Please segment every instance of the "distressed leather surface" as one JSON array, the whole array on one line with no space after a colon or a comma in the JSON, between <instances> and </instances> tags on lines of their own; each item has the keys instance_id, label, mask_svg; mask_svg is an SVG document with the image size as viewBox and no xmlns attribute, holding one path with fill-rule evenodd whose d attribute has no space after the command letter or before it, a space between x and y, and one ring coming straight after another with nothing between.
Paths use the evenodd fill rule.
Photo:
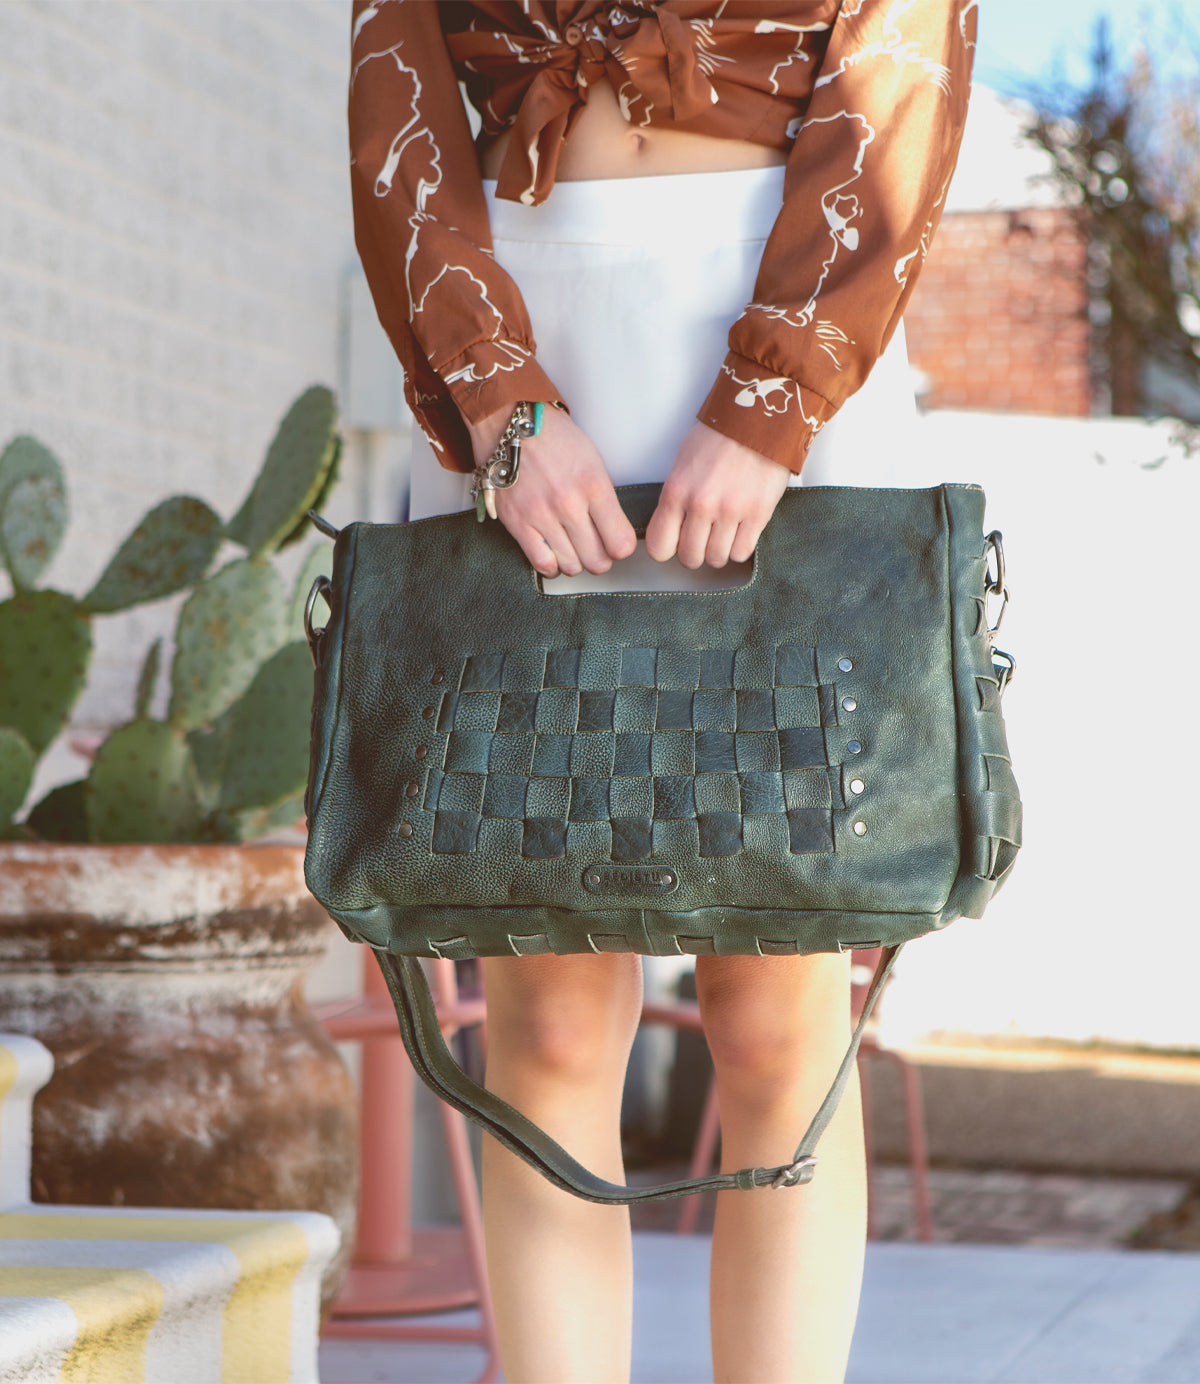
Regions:
<instances>
[{"instance_id":1,"label":"distressed leather surface","mask_svg":"<svg viewBox=\"0 0 1200 1384\"><path fill-rule=\"evenodd\" d=\"M331 615L320 644L315 690L306 872L311 890L352 937L400 954L453 956L596 951L784 954L903 942L964 915L978 916L1016 857L1021 822L984 618L983 492L957 484L924 491L830 488L789 490L761 539L751 583L729 592L546 596L507 531L463 513L401 525L350 525L336 540ZM635 526L644 528L659 488L639 485L619 492Z\"/></svg>"}]
</instances>

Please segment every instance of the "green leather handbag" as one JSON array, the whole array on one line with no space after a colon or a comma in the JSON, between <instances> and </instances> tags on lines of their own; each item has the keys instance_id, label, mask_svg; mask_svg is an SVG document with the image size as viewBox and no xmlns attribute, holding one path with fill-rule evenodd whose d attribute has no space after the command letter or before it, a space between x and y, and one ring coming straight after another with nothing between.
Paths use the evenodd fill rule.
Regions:
<instances>
[{"instance_id":1,"label":"green leather handbag","mask_svg":"<svg viewBox=\"0 0 1200 1384\"><path fill-rule=\"evenodd\" d=\"M593 1200L626 1202L721 1187L793 1184L811 1178L816 1144L851 1072L863 1024L902 943L964 916L978 917L1011 868L1020 843L1020 806L1000 709L1013 660L993 647L987 599L1007 600L1000 535L983 536L984 493L976 486L948 485L926 491L809 487L788 490L760 539L750 580L734 590L549 596L502 525L478 525L470 512L399 525L352 524L336 535L332 581L317 579L305 617L316 666L305 870L310 889L350 938L376 949L416 1068L430 1086L561 1186ZM634 1190L595 1178L521 1115L465 1076L445 1048L418 958L597 952L791 955L877 946L886 950L861 1022L830 1094L789 1164ZM660 487L628 486L617 492L635 528L643 533ZM312 629L313 604L322 595L330 608L324 629Z\"/></svg>"}]
</instances>

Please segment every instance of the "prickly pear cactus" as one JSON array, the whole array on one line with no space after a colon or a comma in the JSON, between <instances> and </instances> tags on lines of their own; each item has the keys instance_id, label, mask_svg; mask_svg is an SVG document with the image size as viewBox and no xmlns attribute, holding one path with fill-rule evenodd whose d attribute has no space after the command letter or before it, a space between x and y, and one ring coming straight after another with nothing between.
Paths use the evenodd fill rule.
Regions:
<instances>
[{"instance_id":1,"label":"prickly pear cactus","mask_svg":"<svg viewBox=\"0 0 1200 1384\"><path fill-rule=\"evenodd\" d=\"M230 745L233 719L237 703L208 726L187 731L187 740L196 770L198 790L202 807L207 814L216 811Z\"/></svg>"},{"instance_id":2,"label":"prickly pear cactus","mask_svg":"<svg viewBox=\"0 0 1200 1384\"><path fill-rule=\"evenodd\" d=\"M57 551L67 522L67 503L65 485L60 465L51 452L33 438L23 435L9 443L0 455L0 552L16 590L26 590L34 585Z\"/></svg>"},{"instance_id":3,"label":"prickly pear cactus","mask_svg":"<svg viewBox=\"0 0 1200 1384\"><path fill-rule=\"evenodd\" d=\"M219 807L228 813L248 808L272 808L303 793L308 769L310 707L312 694L312 661L305 641L287 643L259 671L233 711L230 743L220 793Z\"/></svg>"},{"instance_id":4,"label":"prickly pear cactus","mask_svg":"<svg viewBox=\"0 0 1200 1384\"><path fill-rule=\"evenodd\" d=\"M336 472L341 447L337 432L337 407L333 392L322 386L314 386L305 391L286 414L268 450L264 464L246 500L225 529L226 536L257 555L278 549L285 541L302 533L305 512L322 498Z\"/></svg>"},{"instance_id":5,"label":"prickly pear cactus","mask_svg":"<svg viewBox=\"0 0 1200 1384\"><path fill-rule=\"evenodd\" d=\"M158 637L152 644L146 654L139 676L135 697L134 719L143 719L148 716L157 684L161 660L162 638Z\"/></svg>"},{"instance_id":6,"label":"prickly pear cactus","mask_svg":"<svg viewBox=\"0 0 1200 1384\"><path fill-rule=\"evenodd\" d=\"M174 496L149 511L128 536L82 604L91 613L109 613L159 599L190 586L205 574L217 551L224 531L221 519L203 501L191 496Z\"/></svg>"},{"instance_id":7,"label":"prickly pear cactus","mask_svg":"<svg viewBox=\"0 0 1200 1384\"><path fill-rule=\"evenodd\" d=\"M42 753L63 727L84 686L93 643L88 619L72 598L56 591L21 592L0 604L0 723L18 730L37 755Z\"/></svg>"},{"instance_id":8,"label":"prickly pear cactus","mask_svg":"<svg viewBox=\"0 0 1200 1384\"><path fill-rule=\"evenodd\" d=\"M12 820L24 801L32 781L36 758L33 750L21 734L9 727L0 727L0 839L9 833L12 825Z\"/></svg>"},{"instance_id":9,"label":"prickly pear cactus","mask_svg":"<svg viewBox=\"0 0 1200 1384\"><path fill-rule=\"evenodd\" d=\"M303 538L310 530L311 522L308 516L309 509L320 513L339 478L343 448L343 441L340 434L335 434L331 460L320 488L310 501L306 510L300 514L295 525L275 545L276 550L280 550Z\"/></svg>"},{"instance_id":10,"label":"prickly pear cactus","mask_svg":"<svg viewBox=\"0 0 1200 1384\"><path fill-rule=\"evenodd\" d=\"M196 791L195 772L184 734L172 726L152 720L136 720L115 731L98 750L86 783L85 804L90 839L99 842L178 842L194 839L201 817Z\"/></svg>"},{"instance_id":11,"label":"prickly pear cactus","mask_svg":"<svg viewBox=\"0 0 1200 1384\"><path fill-rule=\"evenodd\" d=\"M247 689L262 663L282 645L286 636L287 594L281 578L267 563L253 559L235 560L198 585L181 610L176 635L176 649L171 671L171 694L168 721L186 731L211 723Z\"/></svg>"},{"instance_id":12,"label":"prickly pear cactus","mask_svg":"<svg viewBox=\"0 0 1200 1384\"><path fill-rule=\"evenodd\" d=\"M301 636L303 607L315 570L330 570L327 547L310 552L294 588L289 591L266 556L307 529L306 511L326 494L336 475L340 451L334 395L314 386L296 401L283 419L249 495L228 528L201 499L177 495L152 508L135 527L82 602L56 591L32 589L59 546L68 515L62 471L52 453L30 437L15 438L0 454L0 558L9 571L16 594L0 603L0 836L24 835L59 841L137 842L242 839L289 824L300 815L306 774L311 666ZM37 758L63 729L84 686L92 647L91 617L153 601L190 587L177 624L167 721L151 719L161 672L161 639L150 647L141 666L131 722L115 731L100 748L87 778L52 790L16 825L13 818L27 797ZM225 536L251 553L205 577Z\"/></svg>"}]
</instances>

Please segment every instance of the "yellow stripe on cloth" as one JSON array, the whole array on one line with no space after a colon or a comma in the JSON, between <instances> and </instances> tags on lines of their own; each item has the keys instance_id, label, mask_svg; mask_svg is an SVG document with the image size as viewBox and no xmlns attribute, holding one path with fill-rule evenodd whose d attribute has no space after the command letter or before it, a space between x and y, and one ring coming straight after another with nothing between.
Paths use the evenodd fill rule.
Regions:
<instances>
[{"instance_id":1,"label":"yellow stripe on cloth","mask_svg":"<svg viewBox=\"0 0 1200 1384\"><path fill-rule=\"evenodd\" d=\"M96 1211L86 1215L21 1213L0 1213L0 1239L57 1240L58 1239L221 1243L239 1259L240 1277L228 1300L224 1313L222 1377L226 1384L285 1384L291 1373L291 1324L294 1281L309 1258L309 1242L301 1227L284 1217L239 1219L210 1215L188 1217L136 1215L112 1217Z\"/></svg>"},{"instance_id":2,"label":"yellow stripe on cloth","mask_svg":"<svg viewBox=\"0 0 1200 1384\"><path fill-rule=\"evenodd\" d=\"M4 1100L14 1085L18 1074L19 1064L16 1056L12 1049L0 1041L0 1101Z\"/></svg>"},{"instance_id":3,"label":"yellow stripe on cloth","mask_svg":"<svg viewBox=\"0 0 1200 1384\"><path fill-rule=\"evenodd\" d=\"M0 1296L56 1299L68 1305L79 1323L78 1335L61 1366L60 1384L140 1384L144 1380L147 1339L162 1309L163 1291L157 1279L145 1270L35 1266L0 1266Z\"/></svg>"},{"instance_id":4,"label":"yellow stripe on cloth","mask_svg":"<svg viewBox=\"0 0 1200 1384\"><path fill-rule=\"evenodd\" d=\"M3 1137L3 1103L15 1084L19 1070L19 1064L16 1054L7 1046L0 1042L0 1137Z\"/></svg>"}]
</instances>

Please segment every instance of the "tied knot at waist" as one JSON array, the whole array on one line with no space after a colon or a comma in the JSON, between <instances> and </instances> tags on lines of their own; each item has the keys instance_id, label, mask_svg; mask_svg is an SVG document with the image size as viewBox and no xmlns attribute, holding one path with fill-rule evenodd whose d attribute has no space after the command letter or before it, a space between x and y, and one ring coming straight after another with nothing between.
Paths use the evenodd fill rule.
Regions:
<instances>
[{"instance_id":1,"label":"tied knot at waist","mask_svg":"<svg viewBox=\"0 0 1200 1384\"><path fill-rule=\"evenodd\" d=\"M664 112L673 122L693 119L716 103L717 93L702 68L695 27L666 9L647 15L616 7L566 25L558 35L539 38L474 30L447 36L454 59L486 78L494 87L485 107L491 134L511 128L511 136L498 180L497 196L531 205L543 203L553 186L561 147L586 102L590 86L609 80L626 120L633 122L635 106L647 118L651 109Z\"/></svg>"}]
</instances>

